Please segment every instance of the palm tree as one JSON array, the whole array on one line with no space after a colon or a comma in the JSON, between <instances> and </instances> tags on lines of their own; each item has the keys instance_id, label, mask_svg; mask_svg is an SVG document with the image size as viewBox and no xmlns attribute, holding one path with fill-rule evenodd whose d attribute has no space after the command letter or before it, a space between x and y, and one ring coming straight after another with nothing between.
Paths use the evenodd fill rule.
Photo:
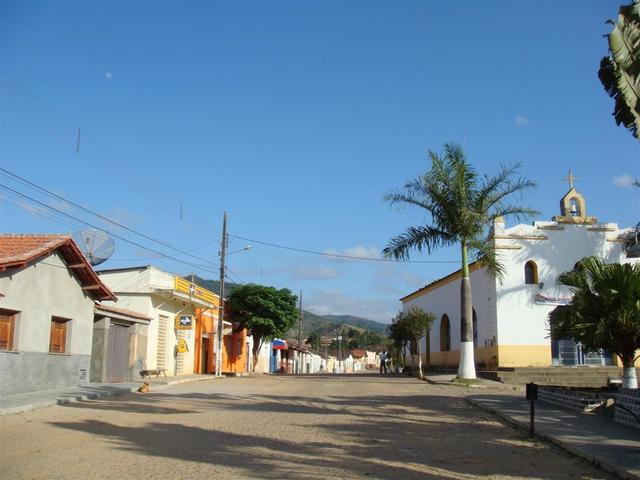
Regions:
<instances>
[{"instance_id":1,"label":"palm tree","mask_svg":"<svg viewBox=\"0 0 640 480\"><path fill-rule=\"evenodd\" d=\"M634 363L636 359L635 353L640 347L640 264L605 264L602 260L595 257L587 257L579 261L580 268L561 273L556 284L569 287L574 295L570 305L556 307L549 315L551 335L554 339L569 338L582 343L587 350L607 349L621 358L623 365L623 388L637 388L637 381Z\"/></svg>"},{"instance_id":2,"label":"palm tree","mask_svg":"<svg viewBox=\"0 0 640 480\"><path fill-rule=\"evenodd\" d=\"M519 166L502 166L496 175L479 177L475 170L467 161L461 148L454 144L445 144L443 156L430 150L428 155L431 161L431 170L406 184L402 191L385 195L385 199L391 204L405 204L423 209L430 219L426 224L408 228L405 232L393 238L383 252L385 256L403 260L408 259L410 250L430 252L438 248L457 245L461 252L461 343L458 377L468 379L475 379L472 314L472 295L469 274L469 256L473 255L493 276L501 276L502 268L494 250L486 238L488 228L497 217L513 216L517 218L527 217L538 212L513 204L506 203L509 197L535 186L533 182L523 177L513 178Z\"/></svg>"},{"instance_id":3,"label":"palm tree","mask_svg":"<svg viewBox=\"0 0 640 480\"><path fill-rule=\"evenodd\" d=\"M631 4L621 6L617 22L610 20L606 23L613 25L612 31L607 35L611 56L602 58L598 75L606 91L615 101L613 116L618 126L622 124L633 134L636 139L640 139L640 0L632 0Z\"/></svg>"}]
</instances>

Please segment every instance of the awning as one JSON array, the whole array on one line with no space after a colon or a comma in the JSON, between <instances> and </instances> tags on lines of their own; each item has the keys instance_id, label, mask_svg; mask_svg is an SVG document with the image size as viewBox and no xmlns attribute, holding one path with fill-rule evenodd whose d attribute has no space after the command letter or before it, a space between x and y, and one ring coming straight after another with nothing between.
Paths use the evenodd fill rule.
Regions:
<instances>
[{"instance_id":1,"label":"awning","mask_svg":"<svg viewBox=\"0 0 640 480\"><path fill-rule=\"evenodd\" d=\"M286 341L277 339L272 340L272 348L278 350L287 350L288 348Z\"/></svg>"}]
</instances>

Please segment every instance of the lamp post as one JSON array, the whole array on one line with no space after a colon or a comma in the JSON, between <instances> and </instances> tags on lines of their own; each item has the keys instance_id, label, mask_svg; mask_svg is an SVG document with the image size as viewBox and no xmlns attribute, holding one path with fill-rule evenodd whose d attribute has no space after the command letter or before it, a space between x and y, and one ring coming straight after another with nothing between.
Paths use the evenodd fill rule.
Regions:
<instances>
[{"instance_id":1,"label":"lamp post","mask_svg":"<svg viewBox=\"0 0 640 480\"><path fill-rule=\"evenodd\" d=\"M340 335L336 338L338 338L339 347L338 366L338 372L339 374L343 373L342 370L342 351L341 349L342 335Z\"/></svg>"}]
</instances>

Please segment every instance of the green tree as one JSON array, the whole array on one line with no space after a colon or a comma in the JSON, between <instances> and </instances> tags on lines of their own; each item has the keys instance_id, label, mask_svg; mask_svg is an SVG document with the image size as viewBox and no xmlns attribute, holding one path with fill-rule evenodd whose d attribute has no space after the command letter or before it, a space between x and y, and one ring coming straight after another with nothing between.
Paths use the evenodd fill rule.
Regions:
<instances>
[{"instance_id":1,"label":"green tree","mask_svg":"<svg viewBox=\"0 0 640 480\"><path fill-rule=\"evenodd\" d=\"M570 338L583 344L587 350L607 349L621 358L623 365L623 388L637 388L637 379L634 365L636 352L640 347L640 264L605 264L602 260L595 257L585 257L579 263L580 267L574 270L565 272L558 277L557 284L569 287L574 295L570 305L556 307L550 314L549 318L551 337L555 339Z\"/></svg>"},{"instance_id":2,"label":"green tree","mask_svg":"<svg viewBox=\"0 0 640 480\"><path fill-rule=\"evenodd\" d=\"M430 219L426 224L408 228L405 232L393 238L383 252L385 256L397 259L408 259L410 250L430 252L440 247L459 246L461 254L461 350L458 377L468 379L475 378L472 317L472 295L469 274L469 255L473 255L492 275L501 275L502 269L491 243L486 241L487 229L497 217L513 216L517 218L527 217L538 212L518 205L507 203L509 197L535 186L532 181L521 177L513 179L519 166L502 166L495 176L479 177L475 170L467 161L461 148L454 144L445 144L443 156L430 150L431 170L406 184L402 191L384 196L391 205L404 204L423 209Z\"/></svg>"},{"instance_id":3,"label":"green tree","mask_svg":"<svg viewBox=\"0 0 640 480\"><path fill-rule=\"evenodd\" d=\"M640 0L634 0L628 5L621 6L617 22L610 20L606 23L613 25L612 31L607 35L609 46L610 56L604 57L601 61L598 76L606 91L615 101L613 116L617 125L623 124L636 138L640 140Z\"/></svg>"},{"instance_id":4,"label":"green tree","mask_svg":"<svg viewBox=\"0 0 640 480\"><path fill-rule=\"evenodd\" d=\"M395 360L396 368L402 365L401 359L403 358L403 353L409 341L409 334L406 328L406 324L403 322L397 316L392 319L392 323L387 326L387 333L391 341L391 347L389 348L389 352Z\"/></svg>"},{"instance_id":5,"label":"green tree","mask_svg":"<svg viewBox=\"0 0 640 480\"><path fill-rule=\"evenodd\" d=\"M414 307L406 311L401 311L397 314L392 323L396 325L397 331L401 337L403 342L410 350L412 367L418 377L423 379L422 364L421 339L430 329L433 322L436 318L434 314L425 311L417 307ZM418 364L416 369L416 359Z\"/></svg>"},{"instance_id":6,"label":"green tree","mask_svg":"<svg viewBox=\"0 0 640 480\"><path fill-rule=\"evenodd\" d=\"M258 353L264 341L285 336L286 332L294 325L298 318L298 311L296 307L297 297L288 290L254 284L248 284L241 286L234 290L225 303L225 309L231 320L238 323L240 328L246 328L249 334L253 335L253 364L255 369Z\"/></svg>"},{"instance_id":7,"label":"green tree","mask_svg":"<svg viewBox=\"0 0 640 480\"><path fill-rule=\"evenodd\" d=\"M307 344L311 346L311 348L316 348L314 349L319 350L321 337L319 333L315 331L311 332L305 342Z\"/></svg>"}]
</instances>

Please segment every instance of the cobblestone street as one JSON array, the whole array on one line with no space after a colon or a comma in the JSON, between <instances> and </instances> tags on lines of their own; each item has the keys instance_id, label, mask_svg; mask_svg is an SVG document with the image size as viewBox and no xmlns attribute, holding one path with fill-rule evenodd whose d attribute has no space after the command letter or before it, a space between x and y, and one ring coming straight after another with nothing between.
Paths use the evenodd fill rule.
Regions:
<instances>
[{"instance_id":1,"label":"cobblestone street","mask_svg":"<svg viewBox=\"0 0 640 480\"><path fill-rule=\"evenodd\" d=\"M133 394L60 406L0 417L3 479L130 479L187 478L191 479L234 478L382 478L395 479L428 478L448 479L503 478L548 478L555 479L612 478L605 473L555 447L528 440L525 433L501 424L496 418L464 402L465 387L428 385L411 378L367 374L338 376L260 376L191 383L144 395Z\"/></svg>"}]
</instances>

